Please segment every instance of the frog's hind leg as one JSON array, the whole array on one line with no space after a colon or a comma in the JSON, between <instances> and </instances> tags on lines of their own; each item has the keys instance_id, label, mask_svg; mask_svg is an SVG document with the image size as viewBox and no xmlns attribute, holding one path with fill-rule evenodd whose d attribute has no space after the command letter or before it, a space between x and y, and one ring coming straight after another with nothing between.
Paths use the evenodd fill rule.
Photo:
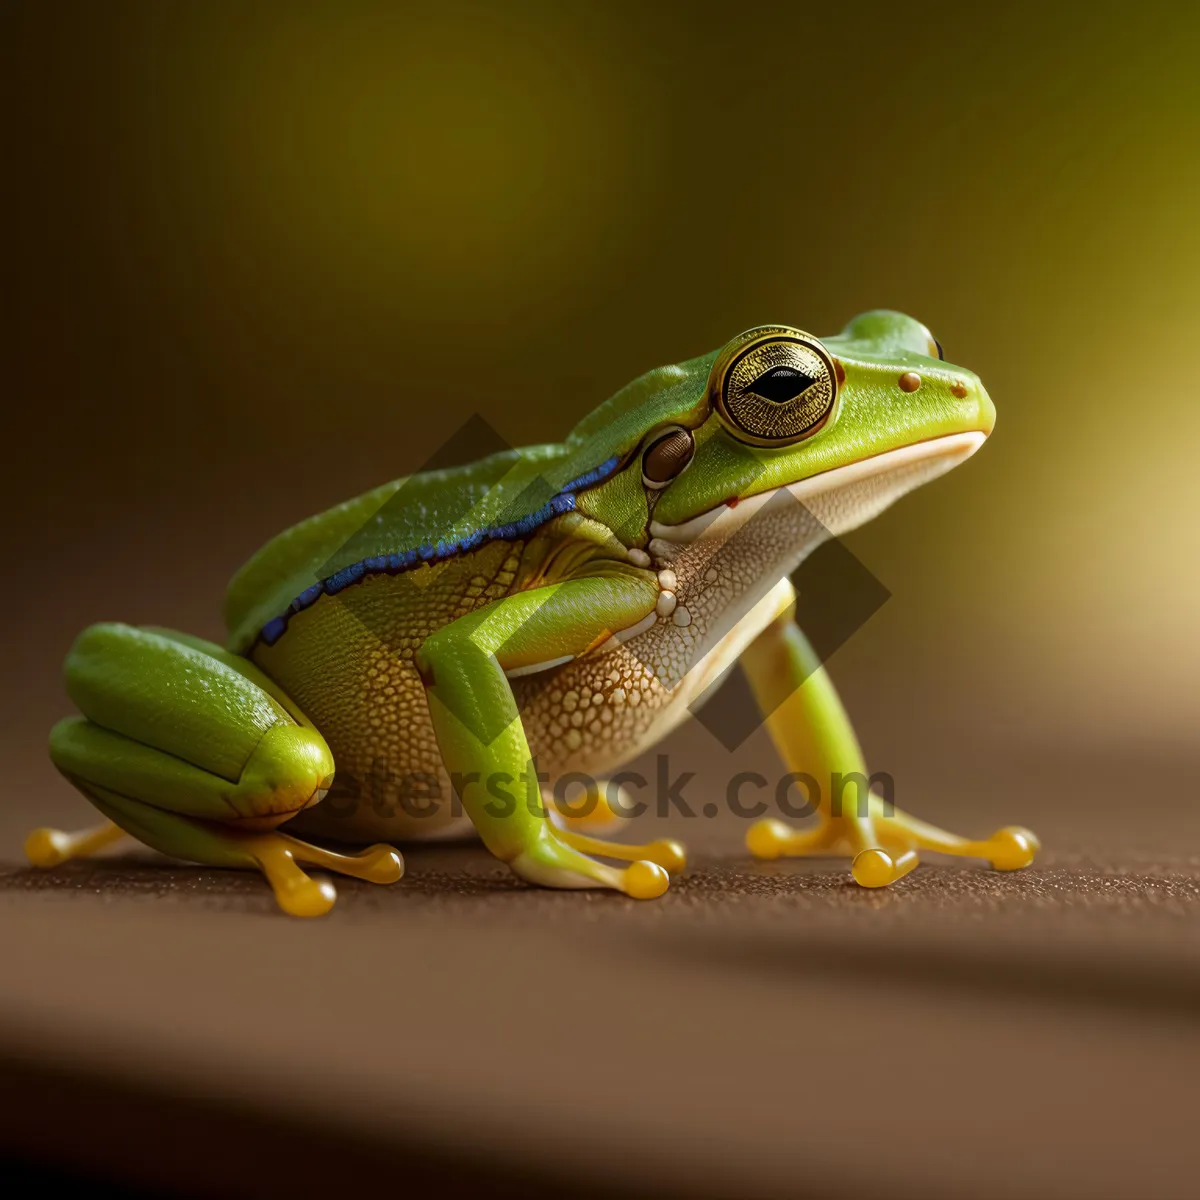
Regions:
<instances>
[{"instance_id":1,"label":"frog's hind leg","mask_svg":"<svg viewBox=\"0 0 1200 1200\"><path fill-rule=\"evenodd\" d=\"M747 847L757 858L771 858L844 853L852 857L852 875L861 886L876 887L896 882L916 866L920 849L984 859L997 869L1012 870L1029 866L1040 846L1032 832L1016 826L1005 827L982 841L963 838L937 828L896 809L870 790L861 751L833 685L788 611L775 620L744 653L742 662L777 747L791 771L807 773L820 789L815 807L820 824L812 830L794 830L779 820L760 820L747 832ZM859 780L847 806L844 794L834 795L834 781Z\"/></svg>"},{"instance_id":2,"label":"frog's hind leg","mask_svg":"<svg viewBox=\"0 0 1200 1200\"><path fill-rule=\"evenodd\" d=\"M57 767L119 830L172 857L215 866L257 868L266 875L282 908L296 915L317 915L328 910L335 896L331 884L311 881L299 864L321 867L376 882L392 882L403 874L400 856L389 846L377 846L355 855L342 855L307 845L275 828L324 796L333 778L333 760L324 740L280 690L251 664L213 645L182 635L103 624L83 632L65 663L68 691L85 716L61 721L51 734L51 756ZM29 836L26 849L35 865L51 866L94 849L119 835L108 826L80 835L39 829Z\"/></svg>"}]
</instances>

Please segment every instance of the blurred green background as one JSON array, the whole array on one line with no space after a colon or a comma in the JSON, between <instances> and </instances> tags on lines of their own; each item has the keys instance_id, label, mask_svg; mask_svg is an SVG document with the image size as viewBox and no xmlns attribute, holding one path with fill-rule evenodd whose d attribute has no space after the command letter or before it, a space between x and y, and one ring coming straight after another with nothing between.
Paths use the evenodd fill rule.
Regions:
<instances>
[{"instance_id":1,"label":"blurred green background","mask_svg":"<svg viewBox=\"0 0 1200 1200\"><path fill-rule=\"evenodd\" d=\"M217 637L223 585L234 568L280 527L418 465L476 411L513 444L551 440L643 369L707 351L753 323L786 322L827 335L864 308L897 307L926 322L955 361L979 371L999 409L997 433L969 466L903 502L849 542L894 597L830 664L879 746L897 747L888 713L904 706L904 735L930 760L948 743L1187 751L1200 697L1196 444L1200 437L1200 20L1188 5L925 5L195 4L7 4L0 15L5 208L6 748L21 795L47 788L82 814L44 760L45 729L65 709L58 664L77 628L99 617L172 624Z\"/></svg>"}]
</instances>

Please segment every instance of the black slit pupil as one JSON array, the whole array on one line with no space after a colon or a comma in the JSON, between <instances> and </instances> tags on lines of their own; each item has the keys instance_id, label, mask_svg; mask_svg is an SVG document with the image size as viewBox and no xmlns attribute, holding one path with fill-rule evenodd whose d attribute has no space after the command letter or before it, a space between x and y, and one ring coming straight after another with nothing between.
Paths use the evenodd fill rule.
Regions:
<instances>
[{"instance_id":1,"label":"black slit pupil","mask_svg":"<svg viewBox=\"0 0 1200 1200\"><path fill-rule=\"evenodd\" d=\"M812 386L817 380L798 368L778 365L761 375L744 389L771 402L780 404L789 402Z\"/></svg>"}]
</instances>

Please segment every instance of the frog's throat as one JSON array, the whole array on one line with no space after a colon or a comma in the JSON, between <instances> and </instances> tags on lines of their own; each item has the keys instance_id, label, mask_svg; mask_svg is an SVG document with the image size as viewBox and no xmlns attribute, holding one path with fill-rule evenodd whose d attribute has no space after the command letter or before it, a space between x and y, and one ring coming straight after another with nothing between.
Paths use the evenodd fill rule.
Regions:
<instances>
[{"instance_id":1,"label":"frog's throat","mask_svg":"<svg viewBox=\"0 0 1200 1200\"><path fill-rule=\"evenodd\" d=\"M982 431L968 431L914 443L738 500L734 504L724 503L674 526L651 521L650 536L682 544L690 543L719 531L726 532L730 523L744 524L782 492L803 503L835 537L870 520L902 495L952 469L972 455L987 438Z\"/></svg>"}]
</instances>

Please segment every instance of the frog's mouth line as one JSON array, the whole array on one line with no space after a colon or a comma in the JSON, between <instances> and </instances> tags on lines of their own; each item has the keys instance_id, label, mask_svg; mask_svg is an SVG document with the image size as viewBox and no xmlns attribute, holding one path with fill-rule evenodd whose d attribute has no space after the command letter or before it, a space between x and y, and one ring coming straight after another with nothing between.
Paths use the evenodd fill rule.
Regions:
<instances>
[{"instance_id":1,"label":"frog's mouth line","mask_svg":"<svg viewBox=\"0 0 1200 1200\"><path fill-rule=\"evenodd\" d=\"M895 494L882 499L880 509L905 492L951 469L971 456L987 440L984 431L969 431L944 436L900 447L844 466L819 473L803 480L759 493L731 504L723 503L678 525L668 525L651 521L651 536L679 544L691 543L706 534L718 519L735 514L738 525L748 520L780 492L786 492L803 504L885 475L894 475L902 482Z\"/></svg>"}]
</instances>

